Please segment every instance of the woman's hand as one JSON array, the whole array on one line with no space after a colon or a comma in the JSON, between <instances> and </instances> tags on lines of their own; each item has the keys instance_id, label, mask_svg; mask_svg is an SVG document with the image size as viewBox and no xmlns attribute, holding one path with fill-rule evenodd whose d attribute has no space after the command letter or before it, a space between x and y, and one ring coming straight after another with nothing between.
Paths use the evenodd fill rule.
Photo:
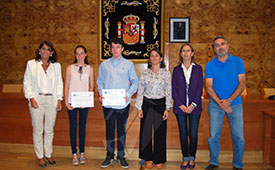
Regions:
<instances>
[{"instance_id":1,"label":"woman's hand","mask_svg":"<svg viewBox=\"0 0 275 170\"><path fill-rule=\"evenodd\" d=\"M38 107L38 105L35 99L33 98L30 99L31 104L31 108L32 107L35 109L39 108Z\"/></svg>"},{"instance_id":2,"label":"woman's hand","mask_svg":"<svg viewBox=\"0 0 275 170\"><path fill-rule=\"evenodd\" d=\"M104 98L101 94L99 97L99 101L101 104Z\"/></svg>"},{"instance_id":3,"label":"woman's hand","mask_svg":"<svg viewBox=\"0 0 275 170\"><path fill-rule=\"evenodd\" d=\"M183 105L182 104L179 108L184 112L186 113L187 111L187 107Z\"/></svg>"},{"instance_id":4,"label":"woman's hand","mask_svg":"<svg viewBox=\"0 0 275 170\"><path fill-rule=\"evenodd\" d=\"M138 110L138 116L139 118L143 118L143 111L142 110Z\"/></svg>"},{"instance_id":5,"label":"woman's hand","mask_svg":"<svg viewBox=\"0 0 275 170\"><path fill-rule=\"evenodd\" d=\"M75 108L73 107L68 103L65 104L68 110L73 110Z\"/></svg>"},{"instance_id":6,"label":"woman's hand","mask_svg":"<svg viewBox=\"0 0 275 170\"><path fill-rule=\"evenodd\" d=\"M126 104L129 100L128 96L127 95L124 97L125 99Z\"/></svg>"},{"instance_id":7,"label":"woman's hand","mask_svg":"<svg viewBox=\"0 0 275 170\"><path fill-rule=\"evenodd\" d=\"M192 112L194 108L192 105L189 105L186 110L186 114L187 112L188 114L192 113Z\"/></svg>"},{"instance_id":8,"label":"woman's hand","mask_svg":"<svg viewBox=\"0 0 275 170\"><path fill-rule=\"evenodd\" d=\"M163 120L167 120L169 113L167 109L164 111Z\"/></svg>"},{"instance_id":9,"label":"woman's hand","mask_svg":"<svg viewBox=\"0 0 275 170\"><path fill-rule=\"evenodd\" d=\"M61 111L62 107L61 100L58 100L57 107L57 111Z\"/></svg>"}]
</instances>

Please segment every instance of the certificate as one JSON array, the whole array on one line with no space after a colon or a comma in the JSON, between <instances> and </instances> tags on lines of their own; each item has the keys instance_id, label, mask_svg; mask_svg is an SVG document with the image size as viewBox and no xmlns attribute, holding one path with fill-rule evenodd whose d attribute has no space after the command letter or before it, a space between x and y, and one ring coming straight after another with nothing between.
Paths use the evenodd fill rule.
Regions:
<instances>
[{"instance_id":1,"label":"certificate","mask_svg":"<svg viewBox=\"0 0 275 170\"><path fill-rule=\"evenodd\" d=\"M94 107L94 92L72 92L71 95L71 103L72 107L76 108L85 107Z\"/></svg>"},{"instance_id":2,"label":"certificate","mask_svg":"<svg viewBox=\"0 0 275 170\"><path fill-rule=\"evenodd\" d=\"M103 89L102 92L103 99L102 101L102 105L105 106L122 106L126 104L125 97L126 96L125 93L125 89Z\"/></svg>"}]
</instances>

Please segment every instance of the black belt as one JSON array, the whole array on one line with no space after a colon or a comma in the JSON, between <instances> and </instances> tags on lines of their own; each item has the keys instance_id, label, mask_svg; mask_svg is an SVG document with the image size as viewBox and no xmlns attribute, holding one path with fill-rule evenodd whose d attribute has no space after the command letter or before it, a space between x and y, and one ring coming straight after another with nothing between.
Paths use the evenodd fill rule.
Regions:
<instances>
[{"instance_id":1,"label":"black belt","mask_svg":"<svg viewBox=\"0 0 275 170\"><path fill-rule=\"evenodd\" d=\"M48 93L39 93L39 95L48 96L52 96L52 94Z\"/></svg>"}]
</instances>

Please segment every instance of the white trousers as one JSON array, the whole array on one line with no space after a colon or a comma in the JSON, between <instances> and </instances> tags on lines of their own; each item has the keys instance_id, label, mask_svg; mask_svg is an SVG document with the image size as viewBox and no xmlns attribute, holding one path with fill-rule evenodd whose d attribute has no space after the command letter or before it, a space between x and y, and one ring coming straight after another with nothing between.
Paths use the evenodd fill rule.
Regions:
<instances>
[{"instance_id":1,"label":"white trousers","mask_svg":"<svg viewBox=\"0 0 275 170\"><path fill-rule=\"evenodd\" d=\"M39 108L35 109L29 105L31 117L32 118L33 136L34 149L36 154L37 158L40 159L44 157L44 153L43 150L45 150L45 157L46 157L50 158L52 153L52 146L54 133L54 129L56 117L57 113L56 106L53 105L53 96L48 96L38 95L37 99L38 107ZM44 142L43 139L43 131L44 133Z\"/></svg>"}]
</instances>

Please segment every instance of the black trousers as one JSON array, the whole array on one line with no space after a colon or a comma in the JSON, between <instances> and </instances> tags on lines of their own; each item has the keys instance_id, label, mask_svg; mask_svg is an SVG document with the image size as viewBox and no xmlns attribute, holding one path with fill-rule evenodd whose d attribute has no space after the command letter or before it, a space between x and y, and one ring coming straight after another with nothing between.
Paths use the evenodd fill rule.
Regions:
<instances>
[{"instance_id":1,"label":"black trousers","mask_svg":"<svg viewBox=\"0 0 275 170\"><path fill-rule=\"evenodd\" d=\"M143 110L143 118L141 119L140 130L140 135L139 154L139 158L143 159L146 161L153 161L153 163L157 164L166 162L166 143L167 125L167 121L163 119L163 115L166 108L165 103L165 98L159 99L149 99L145 97L143 99L142 112ZM153 137L152 135L152 131L154 132ZM154 143L153 145L152 147L152 143Z\"/></svg>"},{"instance_id":2,"label":"black trousers","mask_svg":"<svg viewBox=\"0 0 275 170\"><path fill-rule=\"evenodd\" d=\"M114 155L115 147L115 141L117 140L117 158L123 158L125 155L125 150L126 130L126 126L129 113L130 104L125 108L121 109L117 109L107 108L103 107L104 116L106 129L106 133L107 147L106 145L107 152L106 156L110 156L114 159L115 153ZM116 140L115 137L115 128L117 128L117 138Z\"/></svg>"}]
</instances>

